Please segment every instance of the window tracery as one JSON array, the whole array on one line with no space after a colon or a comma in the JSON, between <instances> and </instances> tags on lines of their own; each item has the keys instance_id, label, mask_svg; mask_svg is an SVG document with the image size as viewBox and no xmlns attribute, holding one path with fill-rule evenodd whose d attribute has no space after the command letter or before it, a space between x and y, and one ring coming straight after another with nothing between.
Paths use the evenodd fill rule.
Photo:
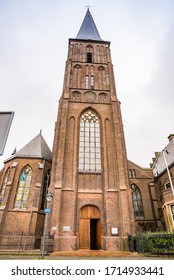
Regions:
<instances>
[{"instance_id":1,"label":"window tracery","mask_svg":"<svg viewBox=\"0 0 174 280\"><path fill-rule=\"evenodd\" d=\"M97 115L93 110L89 109L88 109L81 115L80 122L80 126L79 147L79 171L84 172L100 172L101 170L101 163L100 132L100 126L99 119Z\"/></svg>"}]
</instances>

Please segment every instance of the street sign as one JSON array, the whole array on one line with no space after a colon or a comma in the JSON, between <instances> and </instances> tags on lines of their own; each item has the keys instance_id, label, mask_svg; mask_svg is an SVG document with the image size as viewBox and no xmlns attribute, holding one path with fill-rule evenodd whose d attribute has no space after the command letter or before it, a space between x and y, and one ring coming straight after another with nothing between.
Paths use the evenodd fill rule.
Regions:
<instances>
[{"instance_id":1,"label":"street sign","mask_svg":"<svg viewBox=\"0 0 174 280\"><path fill-rule=\"evenodd\" d=\"M9 132L13 118L14 114L14 112L0 112L0 155L2 155L4 151L5 146Z\"/></svg>"},{"instance_id":2,"label":"street sign","mask_svg":"<svg viewBox=\"0 0 174 280\"><path fill-rule=\"evenodd\" d=\"M45 208L44 211L46 213L50 213L51 212L51 208Z\"/></svg>"}]
</instances>

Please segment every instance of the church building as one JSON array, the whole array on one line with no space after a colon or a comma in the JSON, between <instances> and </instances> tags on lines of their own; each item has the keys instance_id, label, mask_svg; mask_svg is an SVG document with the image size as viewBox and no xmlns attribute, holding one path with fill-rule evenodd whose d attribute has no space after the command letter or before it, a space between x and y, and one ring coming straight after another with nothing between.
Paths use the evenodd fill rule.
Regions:
<instances>
[{"instance_id":1,"label":"church building","mask_svg":"<svg viewBox=\"0 0 174 280\"><path fill-rule=\"evenodd\" d=\"M110 42L102 40L97 29L89 10L88 10L81 27L75 39L69 39L68 59L66 63L63 92L59 105L58 117L55 128L55 135L53 147L53 154L51 184L50 188L53 194L53 206L50 233L54 235L54 246L56 250L84 249L103 248L107 250L113 249L117 250L124 247L127 236L133 230L133 217L131 193L129 186L127 162L122 120L120 109L120 103L117 98L110 49Z\"/></svg>"},{"instance_id":2,"label":"church building","mask_svg":"<svg viewBox=\"0 0 174 280\"><path fill-rule=\"evenodd\" d=\"M23 148L4 161L4 167L0 174L0 246L14 247L22 241L26 249L37 249L41 248L44 224L46 202L45 198L48 191L52 193L51 211L48 221L47 242L50 251L70 251L82 249L89 250L96 250L100 249L109 251L128 250L128 235L150 230L154 231L165 226L160 218L159 206L153 178L152 168L143 168L127 159L123 125L120 107L120 102L117 97L113 68L111 57L110 42L101 38L90 11L88 8L86 14L76 38L69 39L68 52L65 70L63 89L59 104L57 120L55 124L55 132L52 154L41 133L41 132Z\"/></svg>"}]
</instances>

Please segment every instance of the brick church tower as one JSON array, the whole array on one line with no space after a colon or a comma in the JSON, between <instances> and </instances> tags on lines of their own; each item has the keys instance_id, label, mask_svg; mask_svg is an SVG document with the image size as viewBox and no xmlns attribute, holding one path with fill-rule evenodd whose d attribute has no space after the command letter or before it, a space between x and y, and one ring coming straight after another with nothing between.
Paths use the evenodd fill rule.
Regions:
<instances>
[{"instance_id":1,"label":"brick church tower","mask_svg":"<svg viewBox=\"0 0 174 280\"><path fill-rule=\"evenodd\" d=\"M123 250L127 249L127 237L128 233L133 232L133 226L134 222L131 192L129 184L126 151L121 113L120 108L120 103L116 96L116 92L113 69L110 52L110 42L102 40L97 29L89 9L88 9L76 39L69 39L69 45L68 54L65 71L63 91L60 101L57 121L55 125L55 134L54 138L51 183L49 190L53 193L52 210L52 214L50 220L50 233L53 239L53 251L64 250L92 249L115 250Z\"/></svg>"}]
</instances>

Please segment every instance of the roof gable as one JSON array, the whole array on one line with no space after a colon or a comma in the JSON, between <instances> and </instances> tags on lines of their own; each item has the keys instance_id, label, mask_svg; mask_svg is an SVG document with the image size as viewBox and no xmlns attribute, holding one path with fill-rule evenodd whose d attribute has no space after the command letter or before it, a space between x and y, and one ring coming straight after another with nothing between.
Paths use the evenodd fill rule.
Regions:
<instances>
[{"instance_id":1,"label":"roof gable","mask_svg":"<svg viewBox=\"0 0 174 280\"><path fill-rule=\"evenodd\" d=\"M174 137L163 150L158 155L158 156L155 161L152 168L153 168L153 173L156 178L159 174L160 174L166 170L166 164L164 158L163 152L164 150L166 160L167 162L168 167L172 166L174 162Z\"/></svg>"}]
</instances>

